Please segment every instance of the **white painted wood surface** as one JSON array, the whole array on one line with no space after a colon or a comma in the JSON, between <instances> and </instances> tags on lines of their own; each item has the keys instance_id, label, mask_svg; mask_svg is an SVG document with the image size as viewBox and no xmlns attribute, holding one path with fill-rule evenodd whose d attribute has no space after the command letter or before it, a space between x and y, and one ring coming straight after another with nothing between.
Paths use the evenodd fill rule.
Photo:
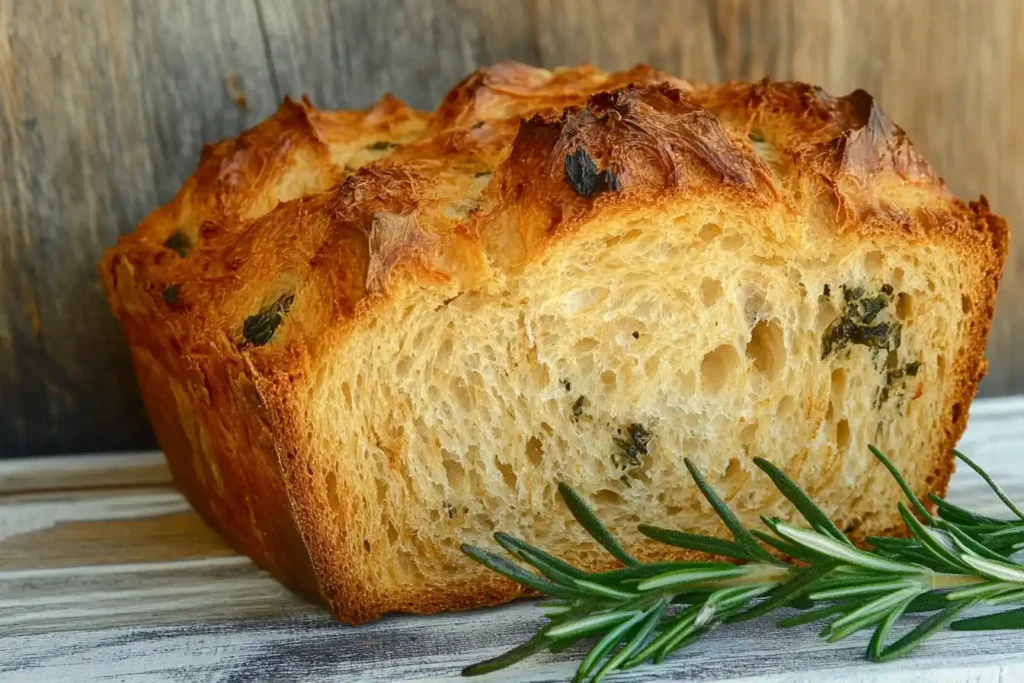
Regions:
<instances>
[{"instance_id":1,"label":"white painted wood surface","mask_svg":"<svg viewBox=\"0 0 1024 683\"><path fill-rule=\"evenodd\" d=\"M201 523L172 486L160 454L128 454L0 462L0 681L382 681L459 680L459 669L525 640L542 620L529 602L469 613L425 617L396 616L356 628L338 624L319 608L301 601L233 551ZM774 629L770 618L722 628L658 666L645 666L619 675L614 680L762 681L793 683L798 681L1001 682L1024 680L1024 632L941 633L903 660L879 666L863 659L868 633L831 646L817 638L815 625L789 630ZM1012 496L1024 501L1024 397L976 402L962 448L987 468ZM580 652L572 651L558 655L544 654L482 680L557 681L570 679ZM1000 503L969 469L954 476L949 499L987 514L1001 514ZM900 630L908 630L921 617L907 617Z\"/></svg>"}]
</instances>

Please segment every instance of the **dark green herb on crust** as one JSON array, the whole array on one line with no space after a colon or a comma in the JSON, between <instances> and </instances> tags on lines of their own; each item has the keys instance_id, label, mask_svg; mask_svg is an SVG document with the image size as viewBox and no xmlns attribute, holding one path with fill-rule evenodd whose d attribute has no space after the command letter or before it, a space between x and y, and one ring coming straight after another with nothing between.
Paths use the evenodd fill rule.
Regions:
<instances>
[{"instance_id":1,"label":"dark green herb on crust","mask_svg":"<svg viewBox=\"0 0 1024 683\"><path fill-rule=\"evenodd\" d=\"M263 346L271 340L276 330L283 321L283 316L287 314L294 300L294 295L286 295L281 297L269 307L246 319L243 325L243 336L245 341L255 346Z\"/></svg>"},{"instance_id":2,"label":"dark green herb on crust","mask_svg":"<svg viewBox=\"0 0 1024 683\"><path fill-rule=\"evenodd\" d=\"M901 341L901 325L897 322L875 322L879 315L892 301L892 288L886 284L877 296L866 297L864 287L848 288L844 286L844 299L846 306L844 313L829 325L822 337L822 359L841 350L850 344L861 345L878 350L899 348Z\"/></svg>"},{"instance_id":3,"label":"dark green herb on crust","mask_svg":"<svg viewBox=\"0 0 1024 683\"><path fill-rule=\"evenodd\" d=\"M366 149L373 151L381 151L392 150L400 147L400 144L388 141L378 141L367 146Z\"/></svg>"},{"instance_id":4,"label":"dark green herb on crust","mask_svg":"<svg viewBox=\"0 0 1024 683\"><path fill-rule=\"evenodd\" d=\"M172 306L177 304L179 300L180 287L176 283L163 290L162 295L166 304Z\"/></svg>"},{"instance_id":5,"label":"dark green herb on crust","mask_svg":"<svg viewBox=\"0 0 1024 683\"><path fill-rule=\"evenodd\" d=\"M565 177L579 196L589 198L606 191L617 191L621 189L619 178L609 169L599 172L596 165L585 149L581 147L571 154L565 156Z\"/></svg>"},{"instance_id":6,"label":"dark green herb on crust","mask_svg":"<svg viewBox=\"0 0 1024 683\"><path fill-rule=\"evenodd\" d=\"M192 243L186 234L180 230L175 230L163 243L164 247L176 252L181 258L185 258L188 254L192 246Z\"/></svg>"}]
</instances>

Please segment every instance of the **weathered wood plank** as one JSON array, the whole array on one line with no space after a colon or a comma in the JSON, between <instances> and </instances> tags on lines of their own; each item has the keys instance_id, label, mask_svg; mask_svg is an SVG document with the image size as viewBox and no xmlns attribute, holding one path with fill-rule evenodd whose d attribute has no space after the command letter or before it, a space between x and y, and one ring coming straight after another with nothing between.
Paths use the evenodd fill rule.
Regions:
<instances>
[{"instance_id":1,"label":"weathered wood plank","mask_svg":"<svg viewBox=\"0 0 1024 683\"><path fill-rule=\"evenodd\" d=\"M148 562L162 559L175 560L193 557L202 558L233 555L234 551L203 523L177 494L172 492L162 495L145 492L135 500L123 502L124 507L106 513L109 517L95 521L65 521L53 524L50 528L29 532L0 541L0 560L6 568L14 569L133 562ZM9 511L0 506L0 515ZM128 517L141 513L148 517Z\"/></svg>"},{"instance_id":2,"label":"weathered wood plank","mask_svg":"<svg viewBox=\"0 0 1024 683\"><path fill-rule=\"evenodd\" d=\"M47 681L86 681L101 677L137 680L273 681L302 679L308 681L456 681L461 668L527 640L542 622L536 609L526 603L464 615L425 617L394 617L356 628L336 624L324 615L310 614L254 621L196 622L171 626L140 628L134 626L92 631L61 631L4 637L0 675ZM614 681L782 681L911 682L1012 681L1024 676L1024 636L1017 632L991 632L982 637L944 631L902 660L882 665L864 660L868 633L831 646L817 638L817 625L781 630L762 619L722 628L707 636L698 646L681 651L658 666L645 666L615 675ZM542 653L511 669L480 679L484 681L568 681L585 650L578 647L557 655ZM921 619L911 615L892 635L899 636Z\"/></svg>"},{"instance_id":3,"label":"weathered wood plank","mask_svg":"<svg viewBox=\"0 0 1024 683\"><path fill-rule=\"evenodd\" d=\"M350 0L331 2L307 0L285 3L272 0L257 0L262 13L275 78L282 92L296 96L307 93L316 105L327 108L364 108L389 91L416 107L432 110L451 87L479 65L502 59L537 62L537 54L530 36L533 26L528 2L516 7L493 0L482 2L425 2L411 0L389 3L385 12L379 4Z\"/></svg>"},{"instance_id":4,"label":"weathered wood plank","mask_svg":"<svg viewBox=\"0 0 1024 683\"><path fill-rule=\"evenodd\" d=\"M125 449L153 443L120 331L103 300L95 266L102 252L157 204L169 200L196 163L203 143L232 134L272 113L277 98L271 88L256 13L251 2L212 3L201 0L175 2L0 0L0 217L0 416L0 454L50 453ZM236 106L224 80L233 73L248 93L247 111Z\"/></svg>"},{"instance_id":5,"label":"weathered wood plank","mask_svg":"<svg viewBox=\"0 0 1024 683\"><path fill-rule=\"evenodd\" d=\"M258 624L265 619L278 619L299 615L325 616L319 607L305 602L269 578L246 558L230 555L189 560L147 561L143 563L87 565L39 570L6 570L0 573L0 633L5 636L130 627L137 628L212 621L246 619Z\"/></svg>"},{"instance_id":6,"label":"weathered wood plank","mask_svg":"<svg viewBox=\"0 0 1024 683\"><path fill-rule=\"evenodd\" d=\"M87 458L72 456L0 460L0 502L4 495L16 493L103 488L130 486L168 485L171 481L171 476L163 456L158 453L123 453L106 455L92 455Z\"/></svg>"}]
</instances>

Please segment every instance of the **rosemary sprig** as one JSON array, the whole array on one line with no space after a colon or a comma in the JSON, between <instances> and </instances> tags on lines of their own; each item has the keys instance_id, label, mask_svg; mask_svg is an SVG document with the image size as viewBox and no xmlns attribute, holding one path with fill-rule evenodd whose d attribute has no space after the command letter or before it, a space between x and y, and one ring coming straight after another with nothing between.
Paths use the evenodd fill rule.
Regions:
<instances>
[{"instance_id":1,"label":"rosemary sprig","mask_svg":"<svg viewBox=\"0 0 1024 683\"><path fill-rule=\"evenodd\" d=\"M657 663L719 625L759 617L787 606L803 610L776 622L780 628L825 621L821 636L832 643L866 629L874 629L866 654L872 661L887 661L904 655L939 630L1024 629L1024 607L957 621L958 615L975 604L1024 604L1024 567L1009 556L1024 546L1024 515L982 468L955 450L954 454L976 471L1017 518L1006 521L977 514L930 495L936 514L931 513L889 459L876 448L869 447L906 494L910 505L897 504L908 538L870 538L871 549L858 549L804 491L778 467L758 457L754 461L808 524L805 528L774 518L761 518L768 530L748 529L720 498L695 465L685 461L692 478L732 535L733 540L640 524L639 532L655 541L729 559L724 561L642 563L627 551L578 494L562 482L558 492L577 522L624 567L613 571L586 572L509 534L497 533L494 539L521 565L470 544L461 546L466 555L520 584L555 599L541 604L548 621L532 639L497 657L466 668L462 674L472 676L501 669L541 650L561 651L584 639L595 639L576 672L575 681L599 681L612 672L652 661ZM888 633L905 613L934 613L902 637L886 645Z\"/></svg>"}]
</instances>

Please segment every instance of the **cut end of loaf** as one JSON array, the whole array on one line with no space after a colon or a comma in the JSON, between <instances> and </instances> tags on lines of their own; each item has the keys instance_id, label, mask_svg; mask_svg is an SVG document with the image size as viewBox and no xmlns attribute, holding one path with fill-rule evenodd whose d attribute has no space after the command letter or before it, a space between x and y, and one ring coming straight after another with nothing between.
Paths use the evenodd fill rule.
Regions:
<instances>
[{"instance_id":1,"label":"cut end of loaf","mask_svg":"<svg viewBox=\"0 0 1024 683\"><path fill-rule=\"evenodd\" d=\"M795 232L782 214L739 215L691 204L678 214L659 211L591 226L584 237L561 243L501 288L453 293L411 291L406 305L377 316L328 358L313 390L312 422L321 426L314 449L335 455L323 465L338 536L360 529L349 550L372 559L382 593L475 575L479 570L457 552L462 542L486 545L495 530L511 533L583 565L600 566L610 561L572 521L556 495L559 480L581 492L611 529L641 555L666 553L635 531L639 522L720 535L725 531L687 476L682 458L691 458L743 521L757 527L761 514L791 519L793 511L752 462L758 455L785 469L844 530L860 538L894 527L899 490L866 448L871 443L887 451L917 492L942 491L949 473L947 425L960 423L963 402L949 402L973 304L969 268L954 250L931 244L895 244L831 237L823 226L803 225L799 242L780 243L771 236Z\"/></svg>"}]
</instances>

